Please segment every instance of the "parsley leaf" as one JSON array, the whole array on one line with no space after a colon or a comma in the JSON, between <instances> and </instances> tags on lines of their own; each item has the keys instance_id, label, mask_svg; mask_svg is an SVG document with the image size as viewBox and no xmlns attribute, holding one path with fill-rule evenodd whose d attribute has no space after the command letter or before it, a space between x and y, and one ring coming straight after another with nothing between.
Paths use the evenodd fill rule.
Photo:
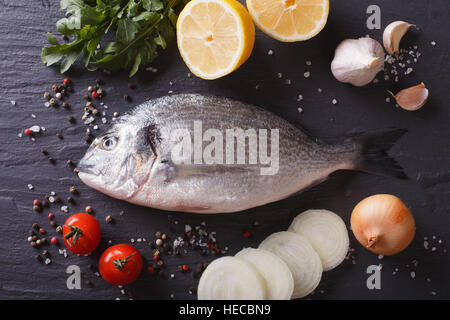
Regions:
<instances>
[{"instance_id":1,"label":"parsley leaf","mask_svg":"<svg viewBox=\"0 0 450 320\"><path fill-rule=\"evenodd\" d=\"M47 67L60 62L60 72L64 74L81 56L88 71L96 70L100 68L111 71L127 70L131 78L141 67L150 64L158 55L158 48L166 49L167 45L174 39L177 14L184 6L187 0L60 0L61 11L64 11L65 17L57 21L56 26L59 33L72 39L70 43L60 43L55 36L50 33L46 35L49 46L42 48L41 57L42 61Z\"/></svg>"}]
</instances>

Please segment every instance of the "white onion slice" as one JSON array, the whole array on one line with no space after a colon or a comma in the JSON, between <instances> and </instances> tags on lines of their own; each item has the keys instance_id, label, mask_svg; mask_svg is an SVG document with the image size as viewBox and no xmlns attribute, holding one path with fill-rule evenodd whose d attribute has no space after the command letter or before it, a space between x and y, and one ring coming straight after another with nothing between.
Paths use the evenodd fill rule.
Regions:
<instances>
[{"instance_id":1,"label":"white onion slice","mask_svg":"<svg viewBox=\"0 0 450 320\"><path fill-rule=\"evenodd\" d=\"M198 300L263 300L267 298L265 282L263 278L253 265L240 258L229 256L216 259L210 263L201 276L198 287Z\"/></svg>"},{"instance_id":2,"label":"white onion slice","mask_svg":"<svg viewBox=\"0 0 450 320\"><path fill-rule=\"evenodd\" d=\"M266 284L267 294L267 299L272 300L289 300L293 294L294 282L292 274L288 266L283 260L273 253L263 249L245 248L236 254L236 257L240 258L252 264L259 272L264 279Z\"/></svg>"},{"instance_id":3,"label":"white onion slice","mask_svg":"<svg viewBox=\"0 0 450 320\"><path fill-rule=\"evenodd\" d=\"M320 281L322 273L322 263L317 253L305 238L293 232L284 231L275 233L266 238L258 247L267 250L275 254L283 260L288 266L291 271L294 281L294 290L292 296L293 299L303 297L311 293L318 285Z\"/></svg>"},{"instance_id":4,"label":"white onion slice","mask_svg":"<svg viewBox=\"0 0 450 320\"><path fill-rule=\"evenodd\" d=\"M322 209L312 209L299 214L293 221L289 227L288 231L294 232L303 236L309 241L321 259L324 271L328 271L338 266L345 258L348 252L349 246L349 238L346 226L341 217L330 211Z\"/></svg>"}]
</instances>

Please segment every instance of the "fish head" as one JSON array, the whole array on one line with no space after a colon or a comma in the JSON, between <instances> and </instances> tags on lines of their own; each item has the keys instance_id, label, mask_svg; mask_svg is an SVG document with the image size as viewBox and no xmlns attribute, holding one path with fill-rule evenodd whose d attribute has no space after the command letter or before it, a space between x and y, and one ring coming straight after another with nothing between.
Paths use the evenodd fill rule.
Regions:
<instances>
[{"instance_id":1,"label":"fish head","mask_svg":"<svg viewBox=\"0 0 450 320\"><path fill-rule=\"evenodd\" d=\"M79 178L87 185L106 194L119 199L127 200L133 197L148 180L154 163L157 157L156 153L156 149L159 139L159 132L154 124L142 124L137 121L118 120L108 129L94 140L77 166Z\"/></svg>"}]
</instances>

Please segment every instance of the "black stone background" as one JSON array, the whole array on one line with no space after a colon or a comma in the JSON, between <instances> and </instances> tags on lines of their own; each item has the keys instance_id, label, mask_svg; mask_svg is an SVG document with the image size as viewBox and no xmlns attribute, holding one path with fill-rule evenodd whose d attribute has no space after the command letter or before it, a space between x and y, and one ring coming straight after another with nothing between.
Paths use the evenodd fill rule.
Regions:
<instances>
[{"instance_id":1,"label":"black stone background","mask_svg":"<svg viewBox=\"0 0 450 320\"><path fill-rule=\"evenodd\" d=\"M149 97L158 97L173 92L197 92L227 96L262 106L323 139L341 137L353 130L362 131L390 127L406 128L410 132L396 144L391 153L397 159L411 179L406 181L356 172L339 172L314 189L286 200L234 214L200 215L181 213L170 213L178 221L177 232L182 232L185 224L196 225L205 220L209 231L216 231L219 244L233 254L243 247L255 246L271 233L286 229L295 215L308 208L326 208L339 213L348 225L352 208L364 197L378 193L391 193L400 197L411 208L417 223L417 234L411 246L403 253L382 259L362 248L350 232L351 247L355 249L356 265L347 260L335 270L325 273L319 287L310 299L385 299L450 298L450 259L446 249L449 242L450 131L449 126L449 6L447 0L425 1L332 1L327 25L319 35L308 41L295 43L281 43L257 31L255 47L249 60L238 70L231 75L215 81L207 81L187 76L188 71L173 43L153 64L159 72L141 71L132 81L136 86L135 91L127 88L128 79L125 73L108 76L100 72L87 72L78 67L68 73L74 84L75 93L66 100L72 105L72 110L44 108L43 92L53 83L60 83L63 77L56 68L47 68L40 61L40 48L46 44L45 32L56 32L55 23L60 17L59 1L37 0L2 0L0 12L0 142L0 210L1 214L0 251L0 299L100 299L129 298L88 270L87 264L95 263L109 240L116 244L143 237L153 240L155 231L169 232L168 212L135 206L106 196L85 186L65 163L68 158L78 162L87 148L83 138L86 127L81 120L83 105L82 96L98 76L104 79L109 122L114 111L122 113ZM417 44L422 54L411 75L402 77L399 83L382 80L378 83L359 88L337 82L329 71L335 46L343 39L368 35L381 42L383 28L394 20L405 20L417 25L418 29L412 29L403 40L402 48ZM81 211L87 205L92 205L102 228L101 246L89 257L70 255L65 259L53 245L47 248L52 253L52 263L46 266L32 259L36 252L27 242L27 232L35 221L49 230L49 237L55 233L48 223L47 212L37 213L32 210L32 201L54 191L65 201L72 184L80 190L76 205L70 206L70 213ZM178 264L185 263L195 267L198 262L211 260L214 256L202 257L195 251L180 257L166 258L166 278L152 277L144 271L138 280L124 289L133 293L136 299L168 299L172 293L175 299L192 299L188 292L189 286L196 286L196 280L189 275L174 272ZM406 112L385 101L387 88L394 91L424 81L432 94L424 108L416 112ZM366 285L366 269L369 265L382 263L382 290L367 290ZM81 267L83 281L81 290L67 290L65 268L72 263ZM366 29L366 9L371 3L381 6L382 30ZM37 135L35 142L17 135L24 129L36 124L46 127L46 133ZM152 253L147 244L135 244L146 260L144 268L151 262ZM53 206L51 210L60 224L70 215ZM53 166L39 150L46 148L57 161ZM433 252L424 248L424 236L438 249ZM111 225L103 222L106 215L111 215L117 223ZM129 104L121 98L124 93L130 94L134 100ZM252 232L251 238L245 240L241 235L246 229ZM66 120L71 114L78 120L74 126ZM312 71L309 80L302 76L306 70ZM305 100L297 103L296 98L301 92ZM60 131L65 138L61 141L54 135ZM255 219L262 225L258 228L251 227ZM89 279L95 284L89 288L84 282ZM312 67L305 66L306 60L312 60ZM333 97L339 101L337 105L330 104ZM296 110L300 105L304 110L302 115ZM34 185L34 190L28 190L27 183ZM411 270L417 274L414 280L410 275ZM291 86L285 83L286 78L292 80ZM273 57L267 54L269 49L274 51ZM282 79L277 78L278 71L284 75ZM318 86L323 89L322 95L317 92ZM169 277L169 273L175 273L175 280Z\"/></svg>"}]
</instances>

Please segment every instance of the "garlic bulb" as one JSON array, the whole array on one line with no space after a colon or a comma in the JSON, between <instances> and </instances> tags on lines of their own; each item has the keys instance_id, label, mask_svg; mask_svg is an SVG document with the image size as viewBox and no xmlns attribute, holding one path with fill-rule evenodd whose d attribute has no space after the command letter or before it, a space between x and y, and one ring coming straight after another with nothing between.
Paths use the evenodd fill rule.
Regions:
<instances>
[{"instance_id":1,"label":"garlic bulb","mask_svg":"<svg viewBox=\"0 0 450 320\"><path fill-rule=\"evenodd\" d=\"M371 82L379 71L383 70L384 64L384 50L380 43L375 40L368 37L356 39L345 39L338 45L335 51L335 56L331 64L331 70L334 76L339 82L350 83L356 86L363 86Z\"/></svg>"}]
</instances>

